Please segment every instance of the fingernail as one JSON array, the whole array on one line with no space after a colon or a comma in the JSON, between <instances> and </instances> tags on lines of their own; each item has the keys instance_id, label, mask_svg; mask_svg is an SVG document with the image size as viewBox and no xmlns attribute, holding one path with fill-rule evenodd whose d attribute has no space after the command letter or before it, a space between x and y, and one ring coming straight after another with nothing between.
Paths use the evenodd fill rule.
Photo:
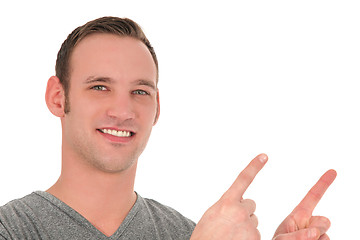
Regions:
<instances>
[{"instance_id":1,"label":"fingernail","mask_svg":"<svg viewBox=\"0 0 360 240\"><path fill-rule=\"evenodd\" d=\"M308 237L311 239L316 238L318 235L318 230L315 228L311 229L310 229L308 233Z\"/></svg>"},{"instance_id":2,"label":"fingernail","mask_svg":"<svg viewBox=\"0 0 360 240\"><path fill-rule=\"evenodd\" d=\"M266 154L261 154L259 157L260 162L265 163L267 162L268 158Z\"/></svg>"}]
</instances>

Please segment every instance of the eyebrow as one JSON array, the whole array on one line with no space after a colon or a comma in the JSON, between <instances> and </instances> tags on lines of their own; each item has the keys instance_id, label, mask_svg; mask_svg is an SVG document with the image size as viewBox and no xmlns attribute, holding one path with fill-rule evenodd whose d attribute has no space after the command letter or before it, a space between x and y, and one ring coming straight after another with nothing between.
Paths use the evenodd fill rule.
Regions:
<instances>
[{"instance_id":1,"label":"eyebrow","mask_svg":"<svg viewBox=\"0 0 360 240\"><path fill-rule=\"evenodd\" d=\"M133 84L139 86L137 85L147 86L151 88L151 89L156 91L157 89L155 85L152 81L141 79L134 81Z\"/></svg>"},{"instance_id":2,"label":"eyebrow","mask_svg":"<svg viewBox=\"0 0 360 240\"><path fill-rule=\"evenodd\" d=\"M84 83L86 84L90 84L96 82L108 83L112 83L113 81L113 80L107 77L99 77L91 76L87 78Z\"/></svg>"}]
</instances>

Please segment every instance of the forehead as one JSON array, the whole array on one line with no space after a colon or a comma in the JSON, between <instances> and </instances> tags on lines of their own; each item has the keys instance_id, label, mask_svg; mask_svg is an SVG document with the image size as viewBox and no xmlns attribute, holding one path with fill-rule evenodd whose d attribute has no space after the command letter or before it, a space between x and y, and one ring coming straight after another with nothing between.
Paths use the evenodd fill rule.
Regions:
<instances>
[{"instance_id":1,"label":"forehead","mask_svg":"<svg viewBox=\"0 0 360 240\"><path fill-rule=\"evenodd\" d=\"M150 80L156 82L156 67L150 52L145 45L139 40L129 37L124 37L113 34L92 34L86 37L78 43L74 49L70 58L70 77L71 81L76 81L87 78L90 76L102 76L125 81L127 80L132 81L140 79Z\"/></svg>"}]
</instances>

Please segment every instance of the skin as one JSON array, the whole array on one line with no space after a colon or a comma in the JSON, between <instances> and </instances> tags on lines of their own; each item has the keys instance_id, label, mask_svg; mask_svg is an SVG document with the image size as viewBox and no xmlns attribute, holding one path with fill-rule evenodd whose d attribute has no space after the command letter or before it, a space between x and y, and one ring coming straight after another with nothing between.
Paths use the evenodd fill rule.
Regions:
<instances>
[{"instance_id":1,"label":"skin","mask_svg":"<svg viewBox=\"0 0 360 240\"><path fill-rule=\"evenodd\" d=\"M242 171L232 185L224 194L219 201L207 210L198 223L191 237L192 240L206 239L210 240L217 239L236 239L243 240L247 239L255 240L260 239L260 234L257 229L258 223L256 216L254 214L256 206L254 201L249 199L244 200L243 195L259 171L260 171L267 161L267 156L264 154L260 154Z\"/></svg>"},{"instance_id":2,"label":"skin","mask_svg":"<svg viewBox=\"0 0 360 240\"><path fill-rule=\"evenodd\" d=\"M65 114L65 94L58 78L54 76L49 79L46 92L46 102L49 109L53 114L61 119L62 131L62 170L58 181L47 191L64 202L75 210L106 236L111 236L118 228L136 201L136 195L134 191L134 182L138 158L146 146L151 131L159 116L159 94L156 84L156 67L148 50L144 44L135 39L108 34L92 34L84 39L75 47L70 60L71 67L69 96L70 112ZM241 172L233 184L224 194L219 201L206 211L194 230L191 239L221 239L256 240L261 238L257 229L258 221L254 213L256 206L254 201L241 197L269 158L264 154L260 154ZM297 240L328 239L326 233L331 223L324 217L313 217L312 211L335 178L336 172L332 170L326 173L278 228L274 236L274 240ZM129 131L136 134L129 138L114 137L100 131L104 128Z\"/></svg>"},{"instance_id":3,"label":"skin","mask_svg":"<svg viewBox=\"0 0 360 240\"><path fill-rule=\"evenodd\" d=\"M280 225L276 231L274 235L274 240L290 239L316 239L325 240L330 239L326 233L330 226L330 221L326 217L318 216L312 216L313 211L325 192L335 179L337 174L334 170L327 171L311 189L300 203Z\"/></svg>"},{"instance_id":4,"label":"skin","mask_svg":"<svg viewBox=\"0 0 360 240\"><path fill-rule=\"evenodd\" d=\"M133 189L138 158L144 149L159 114L159 98L156 83L156 67L149 51L143 43L135 39L108 34L94 34L87 37L76 46L72 54L70 64L71 68L69 96L70 112L64 114L65 94L58 78L54 76L49 79L46 94L46 100L49 110L61 119L62 131L62 170L59 179L48 191L81 214L97 228L107 236L113 235L137 199ZM107 134L102 134L98 129L108 128L120 130L128 130L136 134L130 138L115 139Z\"/></svg>"},{"instance_id":5,"label":"skin","mask_svg":"<svg viewBox=\"0 0 360 240\"><path fill-rule=\"evenodd\" d=\"M197 225L191 237L192 240L208 239L212 240L219 239L254 240L260 240L260 234L257 229L258 223L257 219L254 213L256 207L254 200L243 199L243 195L258 173L266 163L268 158L265 154L260 154L250 162L248 166L241 172L233 184L217 203L207 210ZM319 216L312 216L312 212L327 189L335 179L337 173L333 170L329 170L318 181L294 210L280 225L276 231L273 240L325 240L330 238L325 234L330 226L330 222L327 218Z\"/></svg>"}]
</instances>

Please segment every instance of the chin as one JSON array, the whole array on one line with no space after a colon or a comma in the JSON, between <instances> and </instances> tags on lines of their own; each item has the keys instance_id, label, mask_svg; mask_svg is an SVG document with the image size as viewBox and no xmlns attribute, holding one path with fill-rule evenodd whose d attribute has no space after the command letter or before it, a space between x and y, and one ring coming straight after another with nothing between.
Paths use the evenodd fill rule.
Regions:
<instances>
[{"instance_id":1,"label":"chin","mask_svg":"<svg viewBox=\"0 0 360 240\"><path fill-rule=\"evenodd\" d=\"M136 168L137 161L138 160L134 158L132 159L128 159L126 160L122 159L97 161L91 163L95 168L102 172L109 173L119 173L124 172L134 167L135 166Z\"/></svg>"}]
</instances>

